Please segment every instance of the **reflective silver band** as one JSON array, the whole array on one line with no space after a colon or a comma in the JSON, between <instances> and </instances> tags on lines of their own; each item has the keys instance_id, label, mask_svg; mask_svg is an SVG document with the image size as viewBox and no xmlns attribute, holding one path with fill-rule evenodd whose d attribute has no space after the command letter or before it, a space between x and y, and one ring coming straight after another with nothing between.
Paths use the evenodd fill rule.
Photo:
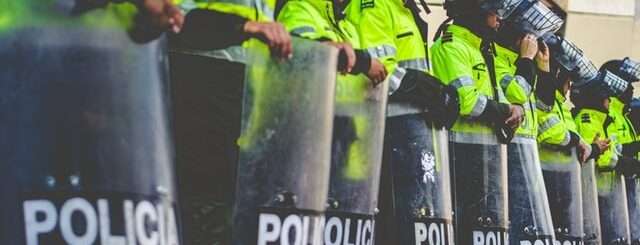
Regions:
<instances>
[{"instance_id":1,"label":"reflective silver band","mask_svg":"<svg viewBox=\"0 0 640 245\"><path fill-rule=\"evenodd\" d=\"M184 48L174 49L169 50L170 53L177 53L181 54L197 56L208 57L216 59L226 60L231 62L242 63L246 63L246 51L244 47L238 46L232 46L225 49L213 50L201 50Z\"/></svg>"},{"instance_id":2,"label":"reflective silver band","mask_svg":"<svg viewBox=\"0 0 640 245\"><path fill-rule=\"evenodd\" d=\"M316 32L314 28L310 26L302 26L300 27L295 28L289 32L293 35L300 36L303 34L308 33L314 33Z\"/></svg>"},{"instance_id":3,"label":"reflective silver band","mask_svg":"<svg viewBox=\"0 0 640 245\"><path fill-rule=\"evenodd\" d=\"M538 133L541 134L549 130L560 123L561 123L560 119L557 117L551 117L542 123L538 128Z\"/></svg>"},{"instance_id":4,"label":"reflective silver band","mask_svg":"<svg viewBox=\"0 0 640 245\"><path fill-rule=\"evenodd\" d=\"M394 92L399 88L403 78L406 74L406 69L402 67L398 66L397 65L394 71L389 77L389 87L388 91L389 95L393 94L393 92Z\"/></svg>"},{"instance_id":5,"label":"reflective silver band","mask_svg":"<svg viewBox=\"0 0 640 245\"><path fill-rule=\"evenodd\" d=\"M541 100L537 99L536 102L536 108L537 108L545 112L551 112L553 108L553 106L547 105L543 102Z\"/></svg>"},{"instance_id":6,"label":"reflective silver band","mask_svg":"<svg viewBox=\"0 0 640 245\"><path fill-rule=\"evenodd\" d=\"M477 100L469 116L471 117L475 117L480 116L485 109L488 102L488 100L486 96L484 95L479 95Z\"/></svg>"},{"instance_id":7,"label":"reflective silver band","mask_svg":"<svg viewBox=\"0 0 640 245\"><path fill-rule=\"evenodd\" d=\"M522 144L527 145L535 145L537 148L537 142L535 138L535 136L523 135L518 135L514 137L510 143Z\"/></svg>"},{"instance_id":8,"label":"reflective silver band","mask_svg":"<svg viewBox=\"0 0 640 245\"><path fill-rule=\"evenodd\" d=\"M428 60L423 58L418 58L420 59L406 60L400 61L398 62L398 66L405 68L415 69L416 70L425 71L429 69L429 64Z\"/></svg>"},{"instance_id":9,"label":"reflective silver band","mask_svg":"<svg viewBox=\"0 0 640 245\"><path fill-rule=\"evenodd\" d=\"M474 83L473 79L471 77L465 76L464 77L460 77L450 82L450 85L457 89L458 89L465 86L472 86Z\"/></svg>"},{"instance_id":10,"label":"reflective silver band","mask_svg":"<svg viewBox=\"0 0 640 245\"><path fill-rule=\"evenodd\" d=\"M383 45L379 46L373 47L367 49L367 51L373 59L374 58L378 58L390 56L395 56L397 52L395 47L388 45Z\"/></svg>"},{"instance_id":11,"label":"reflective silver band","mask_svg":"<svg viewBox=\"0 0 640 245\"><path fill-rule=\"evenodd\" d=\"M527 97L528 97L531 95L532 89L531 85L528 83L524 77L517 75L516 74L515 79L523 90L524 90Z\"/></svg>"},{"instance_id":12,"label":"reflective silver band","mask_svg":"<svg viewBox=\"0 0 640 245\"><path fill-rule=\"evenodd\" d=\"M563 146L565 146L569 144L571 139L571 135L568 131L564 133L566 134L565 135L563 140L560 144Z\"/></svg>"},{"instance_id":13,"label":"reflective silver band","mask_svg":"<svg viewBox=\"0 0 640 245\"><path fill-rule=\"evenodd\" d=\"M465 132L449 131L449 141L457 143L473 144L490 145L496 145L500 144L497 139L496 135L491 132L490 129L486 129L490 131L486 133L469 133Z\"/></svg>"},{"instance_id":14,"label":"reflective silver band","mask_svg":"<svg viewBox=\"0 0 640 245\"><path fill-rule=\"evenodd\" d=\"M506 91L508 86L513 79L514 78L510 75L505 75L500 82L500 85L502 89Z\"/></svg>"}]
</instances>

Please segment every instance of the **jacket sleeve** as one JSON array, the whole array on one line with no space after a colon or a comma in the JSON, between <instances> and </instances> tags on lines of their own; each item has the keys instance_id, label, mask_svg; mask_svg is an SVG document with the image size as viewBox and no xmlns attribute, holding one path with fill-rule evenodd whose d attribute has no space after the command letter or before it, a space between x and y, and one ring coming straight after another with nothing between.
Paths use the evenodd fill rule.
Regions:
<instances>
[{"instance_id":1,"label":"jacket sleeve","mask_svg":"<svg viewBox=\"0 0 640 245\"><path fill-rule=\"evenodd\" d=\"M287 1L277 17L277 21L283 24L287 30L291 35L307 39L316 40L321 40L326 38L320 35L322 30L317 30L314 24L316 21L310 13L308 13L307 8L308 3L301 1Z\"/></svg>"},{"instance_id":2,"label":"jacket sleeve","mask_svg":"<svg viewBox=\"0 0 640 245\"><path fill-rule=\"evenodd\" d=\"M477 117L481 115L487 106L488 101L488 97L478 92L477 84L473 79L472 65L469 61L472 59L464 51L469 49L460 43L450 42L444 43L438 42L431 48L431 52L433 63L433 71L435 76L446 85L449 85L455 88L458 94L460 113L461 117Z\"/></svg>"},{"instance_id":3,"label":"jacket sleeve","mask_svg":"<svg viewBox=\"0 0 640 245\"><path fill-rule=\"evenodd\" d=\"M566 125L562 120L560 116L556 112L556 108L550 112L546 112L539 109L535 110L538 116L538 134L537 139L539 143L544 144L558 146L566 146L570 143L571 139L571 134Z\"/></svg>"},{"instance_id":4,"label":"jacket sleeve","mask_svg":"<svg viewBox=\"0 0 640 245\"><path fill-rule=\"evenodd\" d=\"M528 81L528 79L532 79L528 75L524 75L520 74L523 69L519 67L514 74L513 69L516 64L510 64L508 59L499 56L496 60L496 73L498 77L499 86L502 88L508 101L513 104L518 104L522 105L526 103L533 91L531 85L532 81Z\"/></svg>"},{"instance_id":5,"label":"jacket sleeve","mask_svg":"<svg viewBox=\"0 0 640 245\"><path fill-rule=\"evenodd\" d=\"M592 145L594 142L594 138L599 133L601 138L605 138L605 134L603 130L602 122L597 122L593 120L586 120L582 119L580 112L575 118L576 128L581 136L585 142ZM602 152L600 152L599 156L595 156L597 166L601 168L611 168L615 167L615 163L617 159L613 149L615 142L611 141L611 147L610 147Z\"/></svg>"},{"instance_id":6,"label":"jacket sleeve","mask_svg":"<svg viewBox=\"0 0 640 245\"><path fill-rule=\"evenodd\" d=\"M192 9L185 17L185 22L182 31L177 36L182 43L187 46L192 48L201 49L212 50L225 48L230 46L239 45L250 37L244 33L244 25L248 19L235 15L207 9Z\"/></svg>"},{"instance_id":7,"label":"jacket sleeve","mask_svg":"<svg viewBox=\"0 0 640 245\"><path fill-rule=\"evenodd\" d=\"M402 80L406 74L407 70L398 66L397 53L397 47L395 41L394 31L392 23L392 17L388 7L384 3L384 1L376 1L375 6L361 6L361 11L358 22L356 24L360 37L360 47L368 52L372 59L378 59L385 67L389 74L389 94L395 92L400 86Z\"/></svg>"}]
</instances>

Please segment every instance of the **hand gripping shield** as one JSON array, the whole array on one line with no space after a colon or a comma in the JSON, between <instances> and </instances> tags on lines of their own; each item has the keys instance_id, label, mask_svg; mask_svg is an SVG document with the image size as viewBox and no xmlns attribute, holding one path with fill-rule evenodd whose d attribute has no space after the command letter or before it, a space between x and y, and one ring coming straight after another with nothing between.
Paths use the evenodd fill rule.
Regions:
<instances>
[{"instance_id":1,"label":"hand gripping shield","mask_svg":"<svg viewBox=\"0 0 640 245\"><path fill-rule=\"evenodd\" d=\"M248 60L243 103L242 124L241 135L238 141L240 151L236 185L235 204L233 215L233 244L239 245L250 244L322 244L321 240L329 178L331 136L337 61L337 50L326 45L300 39L293 39L294 55L292 59L285 61L276 61L270 55L266 46L253 46L248 51Z\"/></svg>"},{"instance_id":2,"label":"hand gripping shield","mask_svg":"<svg viewBox=\"0 0 640 245\"><path fill-rule=\"evenodd\" d=\"M0 91L0 178L0 244L180 244L173 171L173 149L169 129L167 62L164 38L146 43L134 43L127 34L125 23L131 20L120 12L122 4L69 16L63 7L71 7L76 1L16 1L6 5L3 14L9 21L0 25Z\"/></svg>"}]
</instances>

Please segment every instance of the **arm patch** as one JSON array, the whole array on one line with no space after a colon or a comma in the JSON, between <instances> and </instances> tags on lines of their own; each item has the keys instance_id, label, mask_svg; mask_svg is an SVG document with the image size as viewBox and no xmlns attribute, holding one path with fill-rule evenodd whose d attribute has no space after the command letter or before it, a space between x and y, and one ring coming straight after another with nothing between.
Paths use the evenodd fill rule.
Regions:
<instances>
[{"instance_id":1,"label":"arm patch","mask_svg":"<svg viewBox=\"0 0 640 245\"><path fill-rule=\"evenodd\" d=\"M376 7L375 6L375 0L361 0L361 9L372 8Z\"/></svg>"}]
</instances>

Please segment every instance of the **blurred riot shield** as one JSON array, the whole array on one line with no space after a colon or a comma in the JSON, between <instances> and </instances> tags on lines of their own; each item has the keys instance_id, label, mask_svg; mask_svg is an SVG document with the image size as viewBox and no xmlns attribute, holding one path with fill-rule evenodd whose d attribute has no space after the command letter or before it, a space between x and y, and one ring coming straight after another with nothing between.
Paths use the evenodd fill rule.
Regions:
<instances>
[{"instance_id":1,"label":"blurred riot shield","mask_svg":"<svg viewBox=\"0 0 640 245\"><path fill-rule=\"evenodd\" d=\"M253 47L248 50L248 60L243 102L242 131L238 142L240 150L235 201L233 215L233 244L239 245L252 244L321 244L322 228L324 224L323 212L326 204L329 181L331 135L337 60L337 50L316 42L294 39L294 55L292 59L285 61L274 60L266 47Z\"/></svg>"},{"instance_id":2,"label":"blurred riot shield","mask_svg":"<svg viewBox=\"0 0 640 245\"><path fill-rule=\"evenodd\" d=\"M507 152L506 145L498 143L497 139L494 135L488 134L470 135L458 132L450 132L450 154L452 161L452 183L455 191L454 195L456 244L508 244L509 237L508 232L508 226L507 159Z\"/></svg>"},{"instance_id":3,"label":"blurred riot shield","mask_svg":"<svg viewBox=\"0 0 640 245\"><path fill-rule=\"evenodd\" d=\"M545 184L547 188L548 199L554 226L556 240L563 244L567 243L572 244L582 244L584 232L583 223L583 213L581 171L575 148L569 149L557 149L550 146L541 146L540 152L541 158L541 162Z\"/></svg>"},{"instance_id":4,"label":"blurred riot shield","mask_svg":"<svg viewBox=\"0 0 640 245\"><path fill-rule=\"evenodd\" d=\"M397 233L398 244L454 244L451 198L449 157L448 146L448 134L446 130L425 125L424 119L418 115L409 115L401 117L416 117L416 120L400 120L388 119L390 125L389 130L394 130L392 134L388 134L393 145L391 150L393 185L394 210ZM418 128L424 130L406 130L411 128Z\"/></svg>"},{"instance_id":5,"label":"blurred riot shield","mask_svg":"<svg viewBox=\"0 0 640 245\"><path fill-rule=\"evenodd\" d=\"M640 244L640 180L636 177L628 178L627 176L626 180L627 194L629 214L629 224L630 228L631 244Z\"/></svg>"},{"instance_id":6,"label":"blurred riot shield","mask_svg":"<svg viewBox=\"0 0 640 245\"><path fill-rule=\"evenodd\" d=\"M538 243L551 244L554 240L554 236L553 227L547 194L539 160L537 142L533 139L517 137L508 146L508 174L509 206L510 228L509 232L510 244L540 244Z\"/></svg>"},{"instance_id":7,"label":"blurred riot shield","mask_svg":"<svg viewBox=\"0 0 640 245\"><path fill-rule=\"evenodd\" d=\"M136 10L130 5L114 5L89 11L70 14L80 1L5 1L1 13L3 20L0 26L0 139L0 244L159 244L174 245L180 243L173 179L173 147L170 139L168 113L168 91L165 44L164 39L139 44L133 43L126 30Z\"/></svg>"},{"instance_id":8,"label":"blurred riot shield","mask_svg":"<svg viewBox=\"0 0 640 245\"><path fill-rule=\"evenodd\" d=\"M630 244L630 239L629 218L627 202L625 180L623 176L613 172L596 172L598 199L603 244Z\"/></svg>"},{"instance_id":9,"label":"blurred riot shield","mask_svg":"<svg viewBox=\"0 0 640 245\"><path fill-rule=\"evenodd\" d=\"M356 76L348 75L338 77L336 92L336 100L332 144L331 172L325 230L323 236L324 244L373 244L375 229L375 221L374 217L377 212L379 184L383 145L385 116L388 84L384 83L375 86L363 75Z\"/></svg>"},{"instance_id":10,"label":"blurred riot shield","mask_svg":"<svg viewBox=\"0 0 640 245\"><path fill-rule=\"evenodd\" d=\"M582 169L582 198L583 202L582 207L583 207L584 231L585 236L584 239L584 243L588 245L602 244L602 234L600 226L600 214L598 202L597 187L595 173L595 160L591 160L583 164Z\"/></svg>"}]
</instances>

